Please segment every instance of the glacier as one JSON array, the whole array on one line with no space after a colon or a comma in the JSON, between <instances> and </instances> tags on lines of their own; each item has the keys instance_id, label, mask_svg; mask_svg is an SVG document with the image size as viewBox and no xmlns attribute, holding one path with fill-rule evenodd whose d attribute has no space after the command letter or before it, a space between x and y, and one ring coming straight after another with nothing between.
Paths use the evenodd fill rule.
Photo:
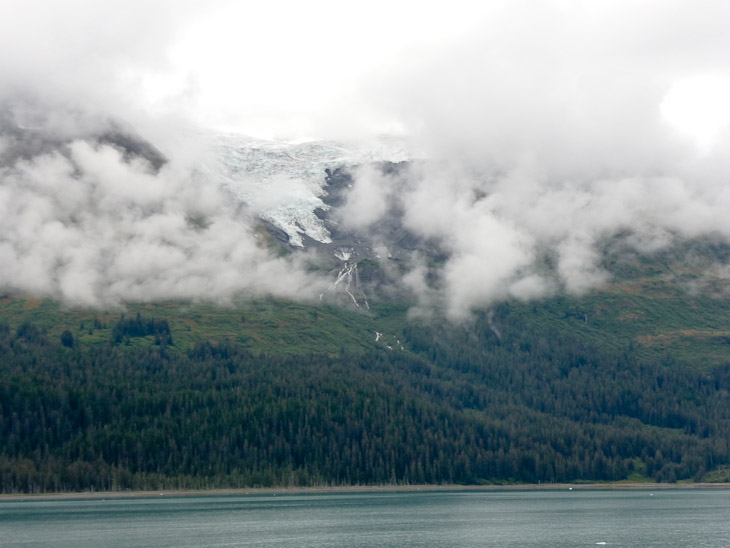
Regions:
<instances>
[{"instance_id":1,"label":"glacier","mask_svg":"<svg viewBox=\"0 0 730 548\"><path fill-rule=\"evenodd\" d=\"M304 235L320 243L332 243L331 235L315 211L329 209L322 199L326 192L326 170L378 162L402 162L411 159L404 139L393 136L381 136L369 143L343 143L331 141L285 142L259 139L240 134L222 133L213 136L215 159L213 165L204 166L205 170L238 199L245 203L254 214L287 234L291 246L305 247Z\"/></svg>"}]
</instances>

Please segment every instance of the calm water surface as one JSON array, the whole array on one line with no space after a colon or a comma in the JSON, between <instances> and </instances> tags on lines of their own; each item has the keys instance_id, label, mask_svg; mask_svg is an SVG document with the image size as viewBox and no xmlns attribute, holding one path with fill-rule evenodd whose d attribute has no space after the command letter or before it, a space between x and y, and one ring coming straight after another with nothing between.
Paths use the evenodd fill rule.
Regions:
<instances>
[{"instance_id":1,"label":"calm water surface","mask_svg":"<svg viewBox=\"0 0 730 548\"><path fill-rule=\"evenodd\" d=\"M0 547L56 547L60 548L121 547L257 547L440 548L463 547L596 547L727 548L730 544L730 491L692 490L662 491L569 491L394 493L169 497L110 500L0 502Z\"/></svg>"}]
</instances>

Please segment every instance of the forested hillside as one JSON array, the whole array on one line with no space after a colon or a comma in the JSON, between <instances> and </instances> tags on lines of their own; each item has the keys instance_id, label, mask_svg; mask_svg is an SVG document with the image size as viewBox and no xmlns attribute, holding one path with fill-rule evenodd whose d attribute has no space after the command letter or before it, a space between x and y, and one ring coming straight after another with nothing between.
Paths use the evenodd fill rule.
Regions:
<instances>
[{"instance_id":1,"label":"forested hillside","mask_svg":"<svg viewBox=\"0 0 730 548\"><path fill-rule=\"evenodd\" d=\"M666 355L663 359L625 347L595 346L590 337L540 320L544 308L527 313L525 304L503 305L477 316L469 325L453 326L430 321L408 323L391 349L373 344L331 352L302 351L292 356L273 347L267 352L255 351L233 338L187 344L177 339L175 325L146 314L97 323L96 339L82 341L95 326L54 327L54 334L27 322L15 326L0 323L0 488L3 492L309 485L595 481L640 480L663 481L721 479L730 460L730 365L690 366Z\"/></svg>"},{"instance_id":2,"label":"forested hillside","mask_svg":"<svg viewBox=\"0 0 730 548\"><path fill-rule=\"evenodd\" d=\"M253 18L244 2L121 2L9 1L0 22L0 134L0 493L307 485L586 482L730 482L730 38L730 2L614 2L467 2L459 5L370 3L352 13L343 2L259 3Z\"/></svg>"}]
</instances>

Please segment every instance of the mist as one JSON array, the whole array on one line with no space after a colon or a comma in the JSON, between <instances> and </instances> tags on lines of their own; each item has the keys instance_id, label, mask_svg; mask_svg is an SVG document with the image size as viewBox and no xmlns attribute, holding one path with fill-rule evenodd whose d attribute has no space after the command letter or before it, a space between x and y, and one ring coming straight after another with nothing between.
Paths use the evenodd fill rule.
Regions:
<instances>
[{"instance_id":1,"label":"mist","mask_svg":"<svg viewBox=\"0 0 730 548\"><path fill-rule=\"evenodd\" d=\"M608 240L619 235L639 254L652 254L682 240L712 235L730 241L728 176L730 172L728 103L701 106L718 92L712 88L693 98L695 104L682 104L684 117L703 116L717 125L708 133L693 136L691 127L679 127L666 117L666 97L677 83L707 73L719 79L730 77L730 67L724 54L730 43L719 22L728 20L728 5L718 2L703 3L701 9L686 2L611 3L531 2L497 3L475 31L450 44L411 50L407 59L397 59L366 87L371 98L403 126L411 128L411 148L420 151L425 161L411 164L408 174L397 182L384 175L378 182L369 171L357 172L347 208L358 213L349 221L354 228L376 227L383 217L367 213L383 210L370 189L396 200L409 230L440 245L450 255L429 292L423 290L424 280L414 285L424 307L439 307L458 320L472 310L509 298L532 299L563 292L580 295L599 287L611 278L601 266L601 250ZM412 284L424 270L417 264L408 280ZM546 257L555 266L547 272Z\"/></svg>"},{"instance_id":2,"label":"mist","mask_svg":"<svg viewBox=\"0 0 730 548\"><path fill-rule=\"evenodd\" d=\"M250 43L230 32L211 41L203 23L214 13L222 21L231 2L63 2L9 0L12 16L0 22L0 290L49 296L85 306L180 298L226 301L237 295L275 295L290 298L313 298L328 284L310 273L308 253L279 256L271 251L266 233L257 228L256 203L243 203L204 173L214 154L201 113L216 100L201 65L224 68L228 114L217 111L214 119L234 120L243 134L249 127L325 139L358 136L366 140L394 130L405 140L414 160L395 176L368 165L353 171L354 182L341 211L331 213L350 229L376 235L395 210L406 229L447 253L442 267L433 275L416 253L402 283L418 301L420 310L439 309L455 320L504 299L536 299L562 292L582 295L611 280L601 265L601 246L617 235L637 253L653 254L680 240L709 236L729 240L730 111L717 88L730 79L728 22L730 9L725 2L652 1L540 2L489 2L472 14L440 18L415 4L390 11L378 3L366 19L372 27L348 36L338 31L338 47L326 33L343 15L323 1L297 13L297 69L286 79L288 47L278 47L267 61L267 43ZM108 138L109 133L131 135L156 149L133 153ZM716 88L678 102L672 100L697 77ZM389 17L386 33L372 54L356 40L377 35L377 20ZM308 92L289 104L261 106L256 98L274 96L285 102L301 81ZM259 14L262 26L271 25L283 8ZM198 65L186 67L176 50L195 54ZM331 59L321 53L339 47L343 51ZM267 201L287 202L273 190ZM356 52L347 68L341 66L350 51ZM419 28L419 12L429 23ZM729 271L720 264L712 272Z\"/></svg>"},{"instance_id":3,"label":"mist","mask_svg":"<svg viewBox=\"0 0 730 548\"><path fill-rule=\"evenodd\" d=\"M306 256L282 257L269 251L267 233L259 230L253 213L200 170L214 155L205 131L186 114L184 103L196 94L194 78L154 106L147 100L149 82L172 70L169 51L184 26L220 6L222 2L92 2L73 0L62 4L33 0L6 5L13 16L0 21L0 242L0 291L52 297L74 306L118 306L125 302L182 299L228 303L237 296L273 295L288 298L307 299L317 295L324 283L307 273Z\"/></svg>"},{"instance_id":4,"label":"mist","mask_svg":"<svg viewBox=\"0 0 730 548\"><path fill-rule=\"evenodd\" d=\"M87 306L116 305L129 301L184 299L229 302L233 296L269 294L291 298L306 298L316 291L319 283L305 273L303 262L270 256L250 214L233 204L229 195L194 172L169 162L156 172L142 159L125 160L120 149L77 139L68 145L68 155L54 152L20 160L12 167L0 169L0 282L2 289L57 298L72 304Z\"/></svg>"}]
</instances>

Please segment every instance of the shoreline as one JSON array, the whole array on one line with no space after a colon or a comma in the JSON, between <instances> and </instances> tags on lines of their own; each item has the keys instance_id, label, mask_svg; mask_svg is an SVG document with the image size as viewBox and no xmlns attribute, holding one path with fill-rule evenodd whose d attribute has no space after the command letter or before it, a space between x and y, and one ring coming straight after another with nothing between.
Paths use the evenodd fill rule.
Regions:
<instances>
[{"instance_id":1,"label":"shoreline","mask_svg":"<svg viewBox=\"0 0 730 548\"><path fill-rule=\"evenodd\" d=\"M168 497L219 496L301 495L314 494L363 493L452 492L552 491L577 490L629 491L634 490L669 490L702 489L715 490L730 489L730 483L585 483L579 484L525 484L503 485L406 485L314 487L233 488L229 489L138 491L82 492L25 494L0 494L0 501L28 501L120 499Z\"/></svg>"}]
</instances>

